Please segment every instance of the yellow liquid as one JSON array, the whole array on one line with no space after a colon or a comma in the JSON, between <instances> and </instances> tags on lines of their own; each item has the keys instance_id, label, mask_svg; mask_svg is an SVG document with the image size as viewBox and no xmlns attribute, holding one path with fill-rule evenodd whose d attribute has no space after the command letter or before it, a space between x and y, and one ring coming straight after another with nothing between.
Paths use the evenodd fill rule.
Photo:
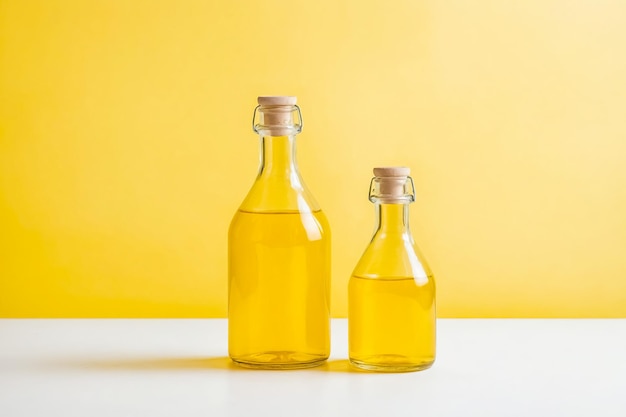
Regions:
<instances>
[{"instance_id":1,"label":"yellow liquid","mask_svg":"<svg viewBox=\"0 0 626 417\"><path fill-rule=\"evenodd\" d=\"M330 352L329 317L330 269L330 240L328 224L321 211L310 213L289 212L285 213L254 213L240 210L234 217L229 233L229 354L234 362L247 367L277 369L300 368L321 365L328 357Z\"/></svg>"},{"instance_id":2,"label":"yellow liquid","mask_svg":"<svg viewBox=\"0 0 626 417\"><path fill-rule=\"evenodd\" d=\"M349 283L349 356L352 364L362 369L393 372L422 370L430 367L435 359L435 291L432 279L396 278L367 278L352 276Z\"/></svg>"}]
</instances>

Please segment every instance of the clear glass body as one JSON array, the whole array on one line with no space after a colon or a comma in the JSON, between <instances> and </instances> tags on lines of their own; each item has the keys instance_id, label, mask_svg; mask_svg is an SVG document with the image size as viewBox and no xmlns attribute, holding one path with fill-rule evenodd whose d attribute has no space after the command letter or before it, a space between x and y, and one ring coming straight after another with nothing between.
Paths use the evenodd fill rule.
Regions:
<instances>
[{"instance_id":1,"label":"clear glass body","mask_svg":"<svg viewBox=\"0 0 626 417\"><path fill-rule=\"evenodd\" d=\"M384 203L374 197L377 224L372 240L357 265L349 282L349 356L351 364L362 369L386 372L416 371L429 368L435 360L436 336L435 285L432 274L411 235L408 220L410 198L393 203Z\"/></svg>"},{"instance_id":2,"label":"clear glass body","mask_svg":"<svg viewBox=\"0 0 626 417\"><path fill-rule=\"evenodd\" d=\"M261 139L261 161L259 173L249 193L232 220L229 231L229 302L228 306L229 328L229 354L234 362L246 367L266 369L284 369L312 367L323 363L330 354L330 317L329 312L330 290L330 232L327 220L304 183L298 170L295 157L296 129L283 136L273 136L261 126L257 126Z\"/></svg>"}]
</instances>

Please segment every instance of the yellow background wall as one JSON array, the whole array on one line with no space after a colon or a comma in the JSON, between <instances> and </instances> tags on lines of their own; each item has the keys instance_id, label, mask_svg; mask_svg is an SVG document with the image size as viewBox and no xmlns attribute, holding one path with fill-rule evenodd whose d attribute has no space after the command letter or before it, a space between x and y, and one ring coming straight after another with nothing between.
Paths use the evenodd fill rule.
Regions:
<instances>
[{"instance_id":1,"label":"yellow background wall","mask_svg":"<svg viewBox=\"0 0 626 417\"><path fill-rule=\"evenodd\" d=\"M440 317L626 316L626 3L617 1L411 1L377 2L320 0L304 1L3 0L0 4L0 317L195 317L226 315L226 234L230 219L253 181L257 168L257 141L251 129L252 111L258 94L297 94L306 120L299 149L301 171L329 218L333 232L333 314L346 315L346 279L370 238L374 212L366 197L372 165L405 164L412 167L419 199L412 207L412 229L438 279Z\"/></svg>"}]
</instances>

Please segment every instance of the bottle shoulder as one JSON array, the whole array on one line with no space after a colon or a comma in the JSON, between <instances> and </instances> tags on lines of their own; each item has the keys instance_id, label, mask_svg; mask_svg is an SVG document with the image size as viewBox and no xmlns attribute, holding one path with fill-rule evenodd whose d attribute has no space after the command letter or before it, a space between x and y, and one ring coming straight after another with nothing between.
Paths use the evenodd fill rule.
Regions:
<instances>
[{"instance_id":1,"label":"bottle shoulder","mask_svg":"<svg viewBox=\"0 0 626 417\"><path fill-rule=\"evenodd\" d=\"M255 180L249 191L239 207L239 210L255 212L308 212L312 213L321 211L320 207L312 193L297 173L293 175L281 177L266 177L259 175Z\"/></svg>"},{"instance_id":2,"label":"bottle shoulder","mask_svg":"<svg viewBox=\"0 0 626 417\"><path fill-rule=\"evenodd\" d=\"M410 235L406 236L383 237L374 235L357 264L353 272L353 276L365 278L388 279L406 279L407 277L429 281L433 279L433 274L419 248Z\"/></svg>"}]
</instances>

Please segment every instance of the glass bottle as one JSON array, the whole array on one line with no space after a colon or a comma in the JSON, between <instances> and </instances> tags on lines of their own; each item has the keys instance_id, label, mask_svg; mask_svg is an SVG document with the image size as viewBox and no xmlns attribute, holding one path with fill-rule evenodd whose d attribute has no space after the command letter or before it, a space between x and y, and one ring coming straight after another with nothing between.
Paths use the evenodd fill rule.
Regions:
<instances>
[{"instance_id":1,"label":"glass bottle","mask_svg":"<svg viewBox=\"0 0 626 417\"><path fill-rule=\"evenodd\" d=\"M409 168L399 167L374 168L374 177L371 182L369 198L375 204L376 225L373 237L357 265L349 282L349 357L352 364L359 368L373 371L392 372L417 371L429 368L435 360L436 315L435 310L435 284L432 274L413 239L409 227L409 204L415 200L413 184Z\"/></svg>"},{"instance_id":2,"label":"glass bottle","mask_svg":"<svg viewBox=\"0 0 626 417\"><path fill-rule=\"evenodd\" d=\"M260 167L254 184L230 224L228 251L229 261L229 300L228 304L229 354L234 362L245 367L267 369L284 369L312 367L324 363L330 352L330 230L325 216L303 181L296 164L296 136L302 130L302 120L296 97L284 96L259 97L253 120L253 130L259 134L261 144Z\"/></svg>"}]
</instances>

